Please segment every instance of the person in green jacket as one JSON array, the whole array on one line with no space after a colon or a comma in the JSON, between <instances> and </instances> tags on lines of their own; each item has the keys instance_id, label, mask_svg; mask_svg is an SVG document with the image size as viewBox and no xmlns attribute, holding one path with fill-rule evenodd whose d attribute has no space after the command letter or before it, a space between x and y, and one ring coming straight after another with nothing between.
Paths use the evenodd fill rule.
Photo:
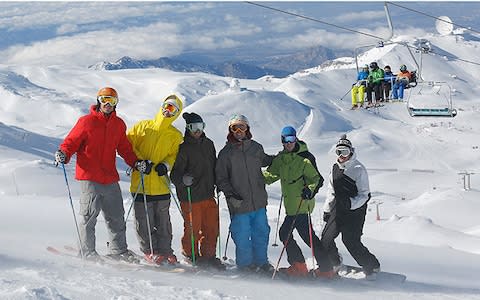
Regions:
<instances>
[{"instance_id":1,"label":"person in green jacket","mask_svg":"<svg viewBox=\"0 0 480 300\"><path fill-rule=\"evenodd\" d=\"M382 97L382 83L384 80L384 71L378 66L377 62L371 62L370 65L370 69L371 69L367 79L368 81L366 92L367 98L367 103L368 101L367 107L369 107L373 106L372 101L372 92L376 93L375 94L375 99L377 104L380 100Z\"/></svg>"},{"instance_id":2,"label":"person in green jacket","mask_svg":"<svg viewBox=\"0 0 480 300\"><path fill-rule=\"evenodd\" d=\"M284 149L278 153L270 165L264 173L265 180L267 184L271 184L279 180L281 181L281 188L286 212L286 216L279 232L280 239L286 247L287 259L290 264L289 268L281 268L279 271L289 276L300 277L308 276L309 272L303 255L299 246L293 237L292 232L295 228L303 241L313 249L316 261L321 266L328 263L328 257L318 237L315 233L312 226L310 216L314 208L315 204L314 196L322 186L324 180L317 169L314 156L309 152L306 143L298 139L297 140L295 128L288 126L283 128L281 135L282 142ZM322 272L318 269L313 273L320 277L334 278L334 271Z\"/></svg>"}]
</instances>

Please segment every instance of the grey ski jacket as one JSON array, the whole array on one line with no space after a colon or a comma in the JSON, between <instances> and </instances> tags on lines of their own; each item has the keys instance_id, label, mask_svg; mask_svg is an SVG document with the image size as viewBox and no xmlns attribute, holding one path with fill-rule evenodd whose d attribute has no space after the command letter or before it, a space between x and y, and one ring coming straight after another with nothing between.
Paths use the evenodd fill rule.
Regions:
<instances>
[{"instance_id":1,"label":"grey ski jacket","mask_svg":"<svg viewBox=\"0 0 480 300\"><path fill-rule=\"evenodd\" d=\"M219 153L216 168L216 178L217 188L224 193L229 209L231 215L241 213L247 213L266 207L268 198L266 190L264 177L261 168L270 165L273 158L265 153L263 147L256 141L249 139L238 142L232 142L228 141L224 147ZM241 197L242 202L239 207L233 207L228 199L233 196Z\"/></svg>"}]
</instances>

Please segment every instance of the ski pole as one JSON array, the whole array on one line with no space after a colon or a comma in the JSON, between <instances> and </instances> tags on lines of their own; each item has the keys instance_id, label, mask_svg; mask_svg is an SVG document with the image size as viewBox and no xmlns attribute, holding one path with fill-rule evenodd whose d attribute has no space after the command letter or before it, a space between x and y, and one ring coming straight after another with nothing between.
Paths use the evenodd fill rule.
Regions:
<instances>
[{"instance_id":1,"label":"ski pole","mask_svg":"<svg viewBox=\"0 0 480 300\"><path fill-rule=\"evenodd\" d=\"M278 246L277 241L278 233L279 219L282 205L283 199L283 193L281 196L281 200L279 206L278 214L277 219L276 229L275 240L273 244L272 245L273 247L277 247Z\"/></svg>"},{"instance_id":2,"label":"ski pole","mask_svg":"<svg viewBox=\"0 0 480 300\"><path fill-rule=\"evenodd\" d=\"M82 259L86 258L84 257L83 248L81 240L80 235L78 224L76 217L72 199L71 192L68 181L65 166L63 162L62 161L62 166L65 180L69 198L73 216L76 229L77 233L78 240L80 248L80 252Z\"/></svg>"},{"instance_id":3,"label":"ski pole","mask_svg":"<svg viewBox=\"0 0 480 300\"><path fill-rule=\"evenodd\" d=\"M312 261L313 271L315 268L315 257L314 253L313 236L313 227L311 219L310 205L308 203L308 218L309 234L310 244L312 255Z\"/></svg>"},{"instance_id":4,"label":"ski pole","mask_svg":"<svg viewBox=\"0 0 480 300\"><path fill-rule=\"evenodd\" d=\"M225 251L224 254L223 259L225 262L228 258L227 255L228 243L230 238L231 232L230 230L229 230L226 241Z\"/></svg>"},{"instance_id":5,"label":"ski pole","mask_svg":"<svg viewBox=\"0 0 480 300\"><path fill-rule=\"evenodd\" d=\"M141 184L143 192L144 205L146 218L147 228L148 233L149 237L150 251L151 249L150 255L153 260L153 245L152 240L150 223L149 219L147 202L145 189L144 180L144 176L143 172L140 172Z\"/></svg>"},{"instance_id":6,"label":"ski pole","mask_svg":"<svg viewBox=\"0 0 480 300\"><path fill-rule=\"evenodd\" d=\"M185 216L183 214L182 210L181 210L179 202L172 190L171 188L171 184L172 184L170 179L168 175L169 174L165 174L164 176L166 181L168 190L172 197L183 219L185 219Z\"/></svg>"},{"instance_id":7,"label":"ski pole","mask_svg":"<svg viewBox=\"0 0 480 300\"><path fill-rule=\"evenodd\" d=\"M187 187L187 192L189 204L189 217L191 236L191 241L192 263L194 267L195 265L195 247L194 236L193 223L192 208L191 191L191 187L189 184Z\"/></svg>"},{"instance_id":8,"label":"ski pole","mask_svg":"<svg viewBox=\"0 0 480 300\"><path fill-rule=\"evenodd\" d=\"M138 183L140 184L138 184L136 192L133 197L132 202L127 213L127 215L125 219L125 223L127 223L130 213L134 204L136 198L139 192L141 186L141 182Z\"/></svg>"},{"instance_id":9,"label":"ski pole","mask_svg":"<svg viewBox=\"0 0 480 300\"><path fill-rule=\"evenodd\" d=\"M351 88L338 100L343 101L343 98L351 92L352 88Z\"/></svg>"},{"instance_id":10,"label":"ski pole","mask_svg":"<svg viewBox=\"0 0 480 300\"><path fill-rule=\"evenodd\" d=\"M303 197L300 201L290 228L289 231L289 233L283 247L277 262L274 272L272 276L272 280L274 279L276 274L282 257L285 251L289 240L293 232L300 208L303 202Z\"/></svg>"},{"instance_id":11,"label":"ski pole","mask_svg":"<svg viewBox=\"0 0 480 300\"><path fill-rule=\"evenodd\" d=\"M220 227L221 229L220 222L220 207L218 191L216 191L216 195L215 200L217 201L218 217L219 222L218 223L218 234L217 238L218 252L218 257L221 257L222 250L221 249L221 240Z\"/></svg>"}]
</instances>

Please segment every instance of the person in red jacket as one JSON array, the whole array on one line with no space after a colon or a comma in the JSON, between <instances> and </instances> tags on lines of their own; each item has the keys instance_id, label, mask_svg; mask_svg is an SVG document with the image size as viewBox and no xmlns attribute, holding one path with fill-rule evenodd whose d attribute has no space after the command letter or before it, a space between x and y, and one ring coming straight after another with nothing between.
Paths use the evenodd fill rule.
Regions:
<instances>
[{"instance_id":1,"label":"person in red jacket","mask_svg":"<svg viewBox=\"0 0 480 300\"><path fill-rule=\"evenodd\" d=\"M123 120L117 116L115 110L118 103L118 94L112 87L106 87L99 90L97 94L97 104L90 107L90 114L80 117L55 154L56 163L68 163L73 154L77 154L75 178L80 181L81 186L79 230L81 248L85 259L96 261L101 260L95 248L95 227L98 215L102 211L109 233L110 240L109 245L110 257L121 260L134 261L134 256L127 248L123 201L119 184L119 175L116 168L116 153L118 152L128 165L140 171L145 171L146 161L138 161L130 143L126 136L126 126Z\"/></svg>"}]
</instances>

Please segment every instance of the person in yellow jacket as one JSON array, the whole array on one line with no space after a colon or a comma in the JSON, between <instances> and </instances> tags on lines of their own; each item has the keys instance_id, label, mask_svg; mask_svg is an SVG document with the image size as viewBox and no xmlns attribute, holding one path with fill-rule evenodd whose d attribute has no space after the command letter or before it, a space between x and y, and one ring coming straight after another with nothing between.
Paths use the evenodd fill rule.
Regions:
<instances>
[{"instance_id":1,"label":"person in yellow jacket","mask_svg":"<svg viewBox=\"0 0 480 300\"><path fill-rule=\"evenodd\" d=\"M173 166L183 138L182 133L172 125L181 113L183 106L181 99L173 94L164 99L160 110L152 120L142 120L127 132L127 136L130 141L137 156L143 160L148 161L139 172L132 173L130 190L133 196L138 191L134 204L136 231L140 246L146 260L151 263L160 264L177 264L177 259L171 246L172 238L172 227L169 214L170 200L170 182L167 173ZM143 191L141 180L141 172L144 178ZM145 198L147 206L143 205Z\"/></svg>"}]
</instances>

